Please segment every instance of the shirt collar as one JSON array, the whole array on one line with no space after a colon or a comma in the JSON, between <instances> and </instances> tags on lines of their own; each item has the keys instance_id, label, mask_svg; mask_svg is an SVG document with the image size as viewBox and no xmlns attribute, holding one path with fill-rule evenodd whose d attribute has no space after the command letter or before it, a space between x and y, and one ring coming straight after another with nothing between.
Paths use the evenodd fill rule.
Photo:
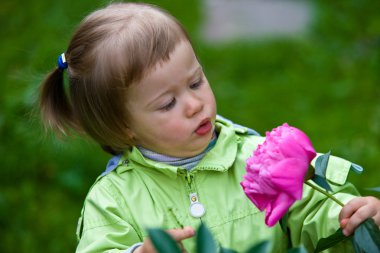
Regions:
<instances>
[{"instance_id":1,"label":"shirt collar","mask_svg":"<svg viewBox=\"0 0 380 253\"><path fill-rule=\"evenodd\" d=\"M213 147L190 173L194 173L201 170L225 171L232 166L235 160L237 152L237 137L232 126L216 121L215 129L218 134L218 138L214 147ZM158 170L172 177L176 177L181 168L158 162L145 158L137 148L133 147L131 151L125 153L120 159L118 165L117 172L120 173L134 168L133 164L138 164L148 171L151 170Z\"/></svg>"}]
</instances>

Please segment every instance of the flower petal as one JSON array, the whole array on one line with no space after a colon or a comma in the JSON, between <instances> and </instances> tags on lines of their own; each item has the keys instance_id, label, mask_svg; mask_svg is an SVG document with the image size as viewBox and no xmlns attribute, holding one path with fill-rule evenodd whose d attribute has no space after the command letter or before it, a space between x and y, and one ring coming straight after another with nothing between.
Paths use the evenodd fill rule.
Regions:
<instances>
[{"instance_id":1,"label":"flower petal","mask_svg":"<svg viewBox=\"0 0 380 253\"><path fill-rule=\"evenodd\" d=\"M310 140L305 133L298 129L293 127L291 127L293 132L292 136L305 150L309 157L310 161L316 156L316 152Z\"/></svg>"},{"instance_id":2,"label":"flower petal","mask_svg":"<svg viewBox=\"0 0 380 253\"><path fill-rule=\"evenodd\" d=\"M266 208L269 203L273 198L273 196L268 196L267 194L260 191L260 187L254 184L247 184L246 180L240 183L246 195L257 208L261 211L262 211Z\"/></svg>"},{"instance_id":3,"label":"flower petal","mask_svg":"<svg viewBox=\"0 0 380 253\"><path fill-rule=\"evenodd\" d=\"M268 181L269 179L278 192L282 191L293 197L293 198L298 199L302 198L303 182L308 168L308 164L304 161L299 159L294 158L290 158L282 160L275 165L270 168Z\"/></svg>"},{"instance_id":4,"label":"flower petal","mask_svg":"<svg viewBox=\"0 0 380 253\"><path fill-rule=\"evenodd\" d=\"M295 201L296 200L292 198L286 194L282 193L280 193L275 201L269 204L268 208L266 209L265 220L266 225L270 227L274 226L286 213Z\"/></svg>"},{"instance_id":5,"label":"flower petal","mask_svg":"<svg viewBox=\"0 0 380 253\"><path fill-rule=\"evenodd\" d=\"M306 161L309 161L310 155L307 150L298 143L297 142L292 136L288 136L279 144L279 148L284 157L288 158L290 157L302 159Z\"/></svg>"}]
</instances>

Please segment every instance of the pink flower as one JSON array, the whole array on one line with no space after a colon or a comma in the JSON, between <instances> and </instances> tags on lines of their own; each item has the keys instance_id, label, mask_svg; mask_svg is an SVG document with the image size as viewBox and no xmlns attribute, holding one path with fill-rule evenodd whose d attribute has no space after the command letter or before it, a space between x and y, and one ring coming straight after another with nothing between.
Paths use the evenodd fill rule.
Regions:
<instances>
[{"instance_id":1,"label":"pink flower","mask_svg":"<svg viewBox=\"0 0 380 253\"><path fill-rule=\"evenodd\" d=\"M303 132L296 128L291 127L286 123L278 127L267 133L265 142L256 149L251 157L246 160L247 165L246 168L247 172L241 185L246 195L261 212L266 208L265 223L270 227L276 224L292 205L297 200L302 198L303 183L310 163L316 155L316 153L309 139Z\"/></svg>"}]
</instances>

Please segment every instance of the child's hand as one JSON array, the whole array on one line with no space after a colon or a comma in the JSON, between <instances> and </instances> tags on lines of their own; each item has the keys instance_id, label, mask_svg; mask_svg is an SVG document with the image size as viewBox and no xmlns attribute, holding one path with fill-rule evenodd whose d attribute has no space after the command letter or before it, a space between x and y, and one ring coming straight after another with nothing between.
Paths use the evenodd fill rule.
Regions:
<instances>
[{"instance_id":1,"label":"child's hand","mask_svg":"<svg viewBox=\"0 0 380 253\"><path fill-rule=\"evenodd\" d=\"M187 252L184 248L182 244L182 240L192 237L195 233L194 229L191 227L185 227L182 229L175 229L167 230L166 232L173 237L173 238L178 244L182 252L186 253ZM143 245L137 248L134 252L135 253L154 253L156 252L152 243L149 239L145 239Z\"/></svg>"},{"instance_id":2,"label":"child's hand","mask_svg":"<svg viewBox=\"0 0 380 253\"><path fill-rule=\"evenodd\" d=\"M342 209L339 215L340 225L343 230L343 234L347 236L351 235L358 226L368 218L373 218L376 224L380 227L380 200L374 197L369 196L367 197L358 197L353 199L346 204Z\"/></svg>"}]
</instances>

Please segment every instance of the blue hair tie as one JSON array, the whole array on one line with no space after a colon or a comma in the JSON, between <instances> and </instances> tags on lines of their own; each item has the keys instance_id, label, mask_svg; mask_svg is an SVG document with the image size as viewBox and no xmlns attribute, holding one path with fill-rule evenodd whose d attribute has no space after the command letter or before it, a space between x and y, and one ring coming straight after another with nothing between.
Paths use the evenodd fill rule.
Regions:
<instances>
[{"instance_id":1,"label":"blue hair tie","mask_svg":"<svg viewBox=\"0 0 380 253\"><path fill-rule=\"evenodd\" d=\"M65 55L63 52L58 58L57 64L59 69L62 70L67 69L68 67L68 65L66 61Z\"/></svg>"}]
</instances>

